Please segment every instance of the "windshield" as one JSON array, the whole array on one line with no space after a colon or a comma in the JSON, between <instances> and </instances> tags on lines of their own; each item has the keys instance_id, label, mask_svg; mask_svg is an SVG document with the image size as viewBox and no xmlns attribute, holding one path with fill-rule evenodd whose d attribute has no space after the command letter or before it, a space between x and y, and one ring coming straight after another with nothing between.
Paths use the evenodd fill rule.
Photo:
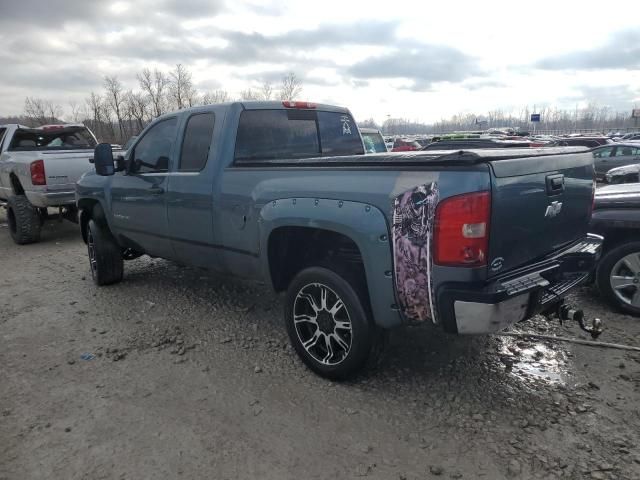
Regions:
<instances>
[{"instance_id":1,"label":"windshield","mask_svg":"<svg viewBox=\"0 0 640 480\"><path fill-rule=\"evenodd\" d=\"M76 126L51 129L18 129L13 136L9 150L19 151L40 150L92 149L96 146L96 142L94 138L87 128L82 126Z\"/></svg>"},{"instance_id":2,"label":"windshield","mask_svg":"<svg viewBox=\"0 0 640 480\"><path fill-rule=\"evenodd\" d=\"M362 136L365 147L365 153L376 153L387 152L387 149L381 134L376 132L377 133L362 133Z\"/></svg>"}]
</instances>

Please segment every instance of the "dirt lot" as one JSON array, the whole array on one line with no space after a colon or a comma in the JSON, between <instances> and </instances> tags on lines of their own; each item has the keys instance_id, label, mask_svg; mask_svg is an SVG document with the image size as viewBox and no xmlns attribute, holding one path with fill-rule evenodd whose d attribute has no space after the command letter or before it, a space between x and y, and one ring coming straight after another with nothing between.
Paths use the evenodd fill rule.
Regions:
<instances>
[{"instance_id":1,"label":"dirt lot","mask_svg":"<svg viewBox=\"0 0 640 480\"><path fill-rule=\"evenodd\" d=\"M262 287L144 257L128 263L123 284L99 289L91 283L84 247L74 224L48 224L40 244L18 247L9 239L4 212L0 212L0 479L245 479L324 479L366 477L380 479L467 478L569 478L640 479L640 354L571 344L537 342L507 337L455 338L425 327L394 331L381 365L350 383L330 383L306 371L289 347L281 320L281 300ZM607 329L600 340L640 346L640 320L609 312L591 289L584 289L576 298L586 304L588 313L605 319ZM561 326L538 321L519 325L520 330L587 338L575 325Z\"/></svg>"}]
</instances>

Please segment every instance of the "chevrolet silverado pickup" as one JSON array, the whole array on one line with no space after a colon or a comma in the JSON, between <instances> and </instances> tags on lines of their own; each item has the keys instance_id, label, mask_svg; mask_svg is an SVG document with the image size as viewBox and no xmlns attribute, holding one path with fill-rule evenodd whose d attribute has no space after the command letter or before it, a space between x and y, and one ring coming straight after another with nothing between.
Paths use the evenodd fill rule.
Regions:
<instances>
[{"instance_id":1,"label":"chevrolet silverado pickup","mask_svg":"<svg viewBox=\"0 0 640 480\"><path fill-rule=\"evenodd\" d=\"M39 240L42 223L47 216L49 207L57 207L63 217L73 221L77 219L75 200L75 184L82 174L91 169L90 160L97 142L90 130L82 124L48 125L37 128L30 128L20 125L0 125L0 200L6 201L9 231L14 241L18 244L34 243Z\"/></svg>"},{"instance_id":2,"label":"chevrolet silverado pickup","mask_svg":"<svg viewBox=\"0 0 640 480\"><path fill-rule=\"evenodd\" d=\"M158 118L144 130L126 154L115 158L108 143L95 147L95 172L86 173L77 184L77 201L82 235L87 245L90 268L96 285L107 285L123 280L123 261L144 254L264 282L285 295L284 319L289 338L301 359L316 373L331 378L346 378L365 366L387 328L429 322L455 334L481 334L495 332L538 313L555 311L568 291L587 280L599 255L601 237L588 234L594 188L593 159L591 153L569 148L525 149L364 154L363 140L348 109L303 102L238 102L187 109Z\"/></svg>"}]
</instances>

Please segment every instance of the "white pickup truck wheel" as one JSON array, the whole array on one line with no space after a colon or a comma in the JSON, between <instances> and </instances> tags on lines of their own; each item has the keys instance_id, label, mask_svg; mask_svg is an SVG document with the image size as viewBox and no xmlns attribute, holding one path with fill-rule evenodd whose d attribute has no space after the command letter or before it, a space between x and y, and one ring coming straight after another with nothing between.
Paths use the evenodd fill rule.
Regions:
<instances>
[{"instance_id":1,"label":"white pickup truck wheel","mask_svg":"<svg viewBox=\"0 0 640 480\"><path fill-rule=\"evenodd\" d=\"M90 220L87 229L87 244L90 266L93 280L96 285L101 286L121 282L123 275L123 259L120 246L116 242L108 229L93 220Z\"/></svg>"},{"instance_id":2,"label":"white pickup truck wheel","mask_svg":"<svg viewBox=\"0 0 640 480\"><path fill-rule=\"evenodd\" d=\"M7 202L7 211L8 223L10 234L15 243L21 245L38 242L40 240L41 220L38 210L32 206L26 196L22 195L17 195L9 198Z\"/></svg>"},{"instance_id":3,"label":"white pickup truck wheel","mask_svg":"<svg viewBox=\"0 0 640 480\"><path fill-rule=\"evenodd\" d=\"M285 307L285 323L291 343L302 360L310 369L324 377L334 379L345 379L356 374L365 366L372 352L376 336L376 328L369 319L357 285L353 285L340 275L330 269L321 267L311 267L300 272L293 280L287 292Z\"/></svg>"}]
</instances>

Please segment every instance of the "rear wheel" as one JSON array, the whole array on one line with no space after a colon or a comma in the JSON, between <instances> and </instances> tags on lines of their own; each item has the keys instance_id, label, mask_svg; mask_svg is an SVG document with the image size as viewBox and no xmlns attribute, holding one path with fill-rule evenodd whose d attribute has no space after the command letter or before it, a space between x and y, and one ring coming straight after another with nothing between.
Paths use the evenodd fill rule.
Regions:
<instances>
[{"instance_id":1,"label":"rear wheel","mask_svg":"<svg viewBox=\"0 0 640 480\"><path fill-rule=\"evenodd\" d=\"M623 311L636 316L640 316L640 242L630 242L618 246L607 252L600 261L596 274L596 279L599 290L609 303Z\"/></svg>"},{"instance_id":2,"label":"rear wheel","mask_svg":"<svg viewBox=\"0 0 640 480\"><path fill-rule=\"evenodd\" d=\"M370 320L358 285L353 285L342 276L327 268L319 267L313 267L302 270L293 280L287 291L285 307L285 322L290 341L303 362L313 371L324 377L332 379L345 379L356 374L364 367L372 352L377 335L377 330Z\"/></svg>"},{"instance_id":3,"label":"rear wheel","mask_svg":"<svg viewBox=\"0 0 640 480\"><path fill-rule=\"evenodd\" d=\"M38 242L40 240L41 222L38 210L32 206L28 199L23 195L17 195L9 198L7 202L7 217L10 234L15 243L21 245Z\"/></svg>"},{"instance_id":4,"label":"rear wheel","mask_svg":"<svg viewBox=\"0 0 640 480\"><path fill-rule=\"evenodd\" d=\"M123 259L120 246L117 243L108 229L92 219L89 222L87 228L87 245L91 271L94 283L99 286L113 284L121 281L123 276Z\"/></svg>"}]
</instances>

